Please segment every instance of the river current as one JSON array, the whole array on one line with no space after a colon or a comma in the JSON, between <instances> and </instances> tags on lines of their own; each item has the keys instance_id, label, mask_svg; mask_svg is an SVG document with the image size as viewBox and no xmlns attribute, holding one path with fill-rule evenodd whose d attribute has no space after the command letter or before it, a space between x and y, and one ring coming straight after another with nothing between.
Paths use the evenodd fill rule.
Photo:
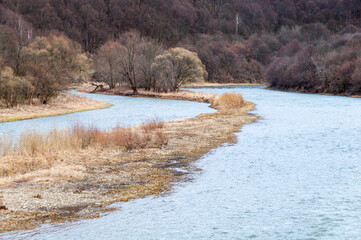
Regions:
<instances>
[{"instance_id":1,"label":"river current","mask_svg":"<svg viewBox=\"0 0 361 240\"><path fill-rule=\"evenodd\" d=\"M245 99L258 104L252 113L261 116L257 122L243 126L242 131L237 134L237 143L233 145L228 144L213 150L194 164L203 170L194 175L194 180L177 184L172 192L160 197L149 197L115 205L122 209L101 218L57 225L46 225L31 231L0 235L0 238L19 239L23 238L30 239L361 239L361 99L335 96L326 96L283 92L267 90L262 87L239 87L235 88L206 88L193 90L214 93L231 92L241 92ZM157 100L161 106L166 105L169 112L178 111L168 104L169 100ZM161 109L154 108L155 112L162 116ZM140 101L136 97L125 101ZM179 106L183 109L183 102L179 102ZM145 106L148 100L143 100Z\"/></svg>"}]
</instances>

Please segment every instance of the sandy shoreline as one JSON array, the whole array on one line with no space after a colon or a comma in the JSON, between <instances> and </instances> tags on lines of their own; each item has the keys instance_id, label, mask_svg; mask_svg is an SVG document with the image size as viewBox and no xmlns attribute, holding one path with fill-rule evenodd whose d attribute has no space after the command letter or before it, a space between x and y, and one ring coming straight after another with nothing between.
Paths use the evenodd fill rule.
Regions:
<instances>
[{"instance_id":1,"label":"sandy shoreline","mask_svg":"<svg viewBox=\"0 0 361 240\"><path fill-rule=\"evenodd\" d=\"M105 108L112 106L111 104L91 99L84 97L72 95L71 94L61 93L57 98L52 100L49 104L23 105L13 108L0 108L0 122L6 122L23 120L44 117L54 116L93 110Z\"/></svg>"},{"instance_id":2,"label":"sandy shoreline","mask_svg":"<svg viewBox=\"0 0 361 240\"><path fill-rule=\"evenodd\" d=\"M168 136L168 143L160 148L152 147L127 151L120 149L104 149L100 148L86 149L76 154L63 153L56 156L56 162L47 169L42 169L21 175L12 176L0 179L0 231L9 231L21 229L31 229L42 223L62 222L97 217L103 213L114 210L106 208L109 204L147 196L160 194L171 189L173 183L190 178L190 173L195 170L191 163L214 148L226 142L235 142L234 133L239 131L242 125L256 120L258 118L246 112L254 108L254 103L245 102L242 108L232 109L223 109L214 103L218 95L183 91L176 93L145 93L141 91L139 96L186 100L211 103L218 111L214 113L201 114L195 118L178 120L166 122L162 130ZM128 95L127 91L119 89L104 94L117 94ZM179 168L187 171L178 171Z\"/></svg>"}]
</instances>

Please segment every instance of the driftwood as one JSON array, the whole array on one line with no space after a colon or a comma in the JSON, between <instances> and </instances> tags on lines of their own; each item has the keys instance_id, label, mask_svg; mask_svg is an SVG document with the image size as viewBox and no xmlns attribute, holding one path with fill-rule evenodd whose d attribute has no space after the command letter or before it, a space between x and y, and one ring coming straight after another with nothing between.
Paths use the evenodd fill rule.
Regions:
<instances>
[{"instance_id":1,"label":"driftwood","mask_svg":"<svg viewBox=\"0 0 361 240\"><path fill-rule=\"evenodd\" d=\"M96 92L100 87L100 90L103 90L104 87L103 84L97 84L93 83L91 85L96 87L92 92L92 93Z\"/></svg>"}]
</instances>

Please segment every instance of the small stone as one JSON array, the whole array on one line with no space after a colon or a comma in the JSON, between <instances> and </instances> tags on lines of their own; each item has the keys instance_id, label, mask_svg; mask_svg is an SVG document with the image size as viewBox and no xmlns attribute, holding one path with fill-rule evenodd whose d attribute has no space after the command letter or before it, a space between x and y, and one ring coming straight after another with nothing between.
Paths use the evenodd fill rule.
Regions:
<instances>
[{"instance_id":1,"label":"small stone","mask_svg":"<svg viewBox=\"0 0 361 240\"><path fill-rule=\"evenodd\" d=\"M4 205L0 205L0 210L8 210L8 208Z\"/></svg>"},{"instance_id":2,"label":"small stone","mask_svg":"<svg viewBox=\"0 0 361 240\"><path fill-rule=\"evenodd\" d=\"M42 196L40 194L36 194L38 195L32 196L35 198L42 199Z\"/></svg>"}]
</instances>

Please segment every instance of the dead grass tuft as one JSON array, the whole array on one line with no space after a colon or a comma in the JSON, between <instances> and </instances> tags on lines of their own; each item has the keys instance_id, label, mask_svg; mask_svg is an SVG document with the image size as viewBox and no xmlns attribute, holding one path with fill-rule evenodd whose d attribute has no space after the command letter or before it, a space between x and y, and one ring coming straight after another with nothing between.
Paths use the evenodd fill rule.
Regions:
<instances>
[{"instance_id":1,"label":"dead grass tuft","mask_svg":"<svg viewBox=\"0 0 361 240\"><path fill-rule=\"evenodd\" d=\"M244 100L241 94L239 93L224 93L218 97L215 101L215 105L221 108L230 109L240 108L243 106L244 102Z\"/></svg>"},{"instance_id":2,"label":"dead grass tuft","mask_svg":"<svg viewBox=\"0 0 361 240\"><path fill-rule=\"evenodd\" d=\"M164 126L164 122L160 121L157 119L151 119L149 120L145 122L144 121L142 125L141 126L142 130L146 133L152 132L158 129L162 129Z\"/></svg>"}]
</instances>

